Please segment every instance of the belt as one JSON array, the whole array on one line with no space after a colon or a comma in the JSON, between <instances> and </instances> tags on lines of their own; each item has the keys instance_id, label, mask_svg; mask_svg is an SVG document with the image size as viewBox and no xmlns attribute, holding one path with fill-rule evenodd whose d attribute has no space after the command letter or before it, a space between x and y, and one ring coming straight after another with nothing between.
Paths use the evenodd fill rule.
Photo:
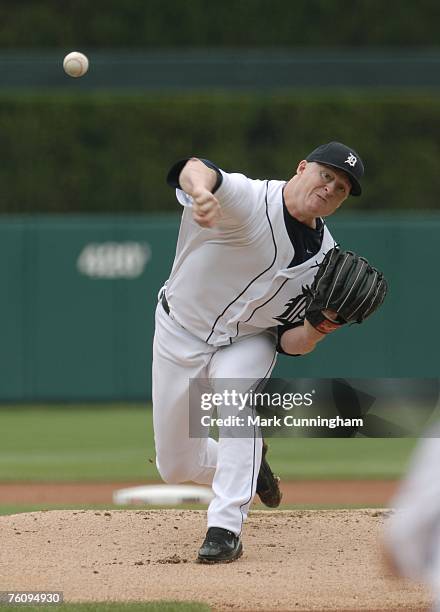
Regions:
<instances>
[{"instance_id":1,"label":"belt","mask_svg":"<svg viewBox=\"0 0 440 612\"><path fill-rule=\"evenodd\" d=\"M170 311L168 303L164 292L161 299L161 303L163 308L167 315L171 314L170 313Z\"/></svg>"}]
</instances>

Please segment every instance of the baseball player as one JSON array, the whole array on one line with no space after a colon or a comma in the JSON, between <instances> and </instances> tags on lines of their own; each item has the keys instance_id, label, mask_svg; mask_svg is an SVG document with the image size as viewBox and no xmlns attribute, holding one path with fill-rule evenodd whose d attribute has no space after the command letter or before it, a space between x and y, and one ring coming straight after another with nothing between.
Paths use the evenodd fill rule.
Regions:
<instances>
[{"instance_id":1,"label":"baseball player","mask_svg":"<svg viewBox=\"0 0 440 612\"><path fill-rule=\"evenodd\" d=\"M190 481L211 486L215 496L208 509L206 537L198 554L199 563L231 562L242 555L241 531L255 493L268 505L277 507L281 498L277 482L265 457L267 449L258 430L248 437L193 438L189 434L189 381L194 378L214 381L226 379L244 379L259 381L271 375L278 352L293 355L309 353L331 331L341 325L332 311L323 309L321 320L313 325L304 316L307 297L304 288L310 286L316 274L316 265L336 245L323 219L335 212L350 195L360 196L364 166L356 151L341 143L331 142L317 148L298 164L294 176L288 180L253 180L242 174L225 172L208 160L192 158L177 163L170 170L167 181L175 189L178 201L184 206L174 262L170 277L159 295L153 353L153 413L157 468L164 481L171 483Z\"/></svg>"},{"instance_id":2,"label":"baseball player","mask_svg":"<svg viewBox=\"0 0 440 612\"><path fill-rule=\"evenodd\" d=\"M419 443L413 456L407 474L401 483L397 494L390 505L397 510L387 522L385 537L385 553L389 568L394 574L415 580L421 580L431 588L435 598L435 611L440 612L440 479L438 475L440 462L440 424L436 424Z\"/></svg>"}]
</instances>

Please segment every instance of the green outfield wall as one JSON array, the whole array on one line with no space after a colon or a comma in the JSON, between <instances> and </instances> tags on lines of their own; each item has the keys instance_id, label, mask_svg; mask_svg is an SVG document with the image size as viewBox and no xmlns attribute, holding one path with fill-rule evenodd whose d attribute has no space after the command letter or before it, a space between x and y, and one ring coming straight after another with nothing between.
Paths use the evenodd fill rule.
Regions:
<instances>
[{"instance_id":1,"label":"green outfield wall","mask_svg":"<svg viewBox=\"0 0 440 612\"><path fill-rule=\"evenodd\" d=\"M151 393L151 347L157 294L171 267L179 223L178 216L154 217L142 216L57 216L1 217L0 222L0 281L3 291L0 309L2 332L0 347L0 402L108 400L147 400ZM329 221L329 227L342 245L363 254L384 271L391 289L382 310L364 325L342 329L322 343L314 353L300 358L280 357L275 374L279 376L416 377L437 377L439 333L436 305L440 302L440 289L435 283L438 273L437 237L440 231L440 215L424 216L344 216L340 214Z\"/></svg>"}]
</instances>

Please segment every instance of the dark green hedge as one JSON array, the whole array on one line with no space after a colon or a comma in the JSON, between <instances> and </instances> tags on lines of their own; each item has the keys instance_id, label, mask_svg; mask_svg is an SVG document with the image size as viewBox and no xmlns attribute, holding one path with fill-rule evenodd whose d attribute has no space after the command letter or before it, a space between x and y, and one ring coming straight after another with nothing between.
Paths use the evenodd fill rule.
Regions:
<instances>
[{"instance_id":1,"label":"dark green hedge","mask_svg":"<svg viewBox=\"0 0 440 612\"><path fill-rule=\"evenodd\" d=\"M176 210L174 199L164 180L169 165L179 158L194 155L210 158L226 170L243 172L254 177L288 178L294 171L297 162L319 143L334 139L341 140L358 149L366 164L365 192L362 198L352 198L351 207L369 209L438 209L440 188L440 97L420 96L408 97L390 96L382 97L348 93L344 96L327 94L320 97L295 94L281 96L224 95L210 96L132 96L100 95L76 97L62 96L0 97L1 187L0 212L115 212Z\"/></svg>"},{"instance_id":2,"label":"dark green hedge","mask_svg":"<svg viewBox=\"0 0 440 612\"><path fill-rule=\"evenodd\" d=\"M37 46L67 48L110 47L225 46L363 46L368 45L427 46L438 45L438 0L396 0L389 2L382 0L223 0L216 2L205 0L96 0L2 0L0 8L0 48Z\"/></svg>"}]
</instances>

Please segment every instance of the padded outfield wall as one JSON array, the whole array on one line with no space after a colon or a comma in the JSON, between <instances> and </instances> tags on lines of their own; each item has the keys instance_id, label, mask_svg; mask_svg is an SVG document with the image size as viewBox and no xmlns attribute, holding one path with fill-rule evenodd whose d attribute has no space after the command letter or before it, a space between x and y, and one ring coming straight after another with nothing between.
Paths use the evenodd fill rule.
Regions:
<instances>
[{"instance_id":1,"label":"padded outfield wall","mask_svg":"<svg viewBox=\"0 0 440 612\"><path fill-rule=\"evenodd\" d=\"M157 294L171 267L179 223L178 217L56 216L3 217L0 221L0 280L3 292L0 308L2 339L0 346L0 401L16 402L104 400L146 400L151 396L151 347ZM280 357L274 375L282 377L401 377L437 377L439 333L436 319L440 290L436 285L437 239L440 229L440 216L344 216L340 214L328 221L330 229L343 246L363 254L385 271L391 290L381 311L364 325L344 329L328 339L312 354L299 358Z\"/></svg>"}]
</instances>

